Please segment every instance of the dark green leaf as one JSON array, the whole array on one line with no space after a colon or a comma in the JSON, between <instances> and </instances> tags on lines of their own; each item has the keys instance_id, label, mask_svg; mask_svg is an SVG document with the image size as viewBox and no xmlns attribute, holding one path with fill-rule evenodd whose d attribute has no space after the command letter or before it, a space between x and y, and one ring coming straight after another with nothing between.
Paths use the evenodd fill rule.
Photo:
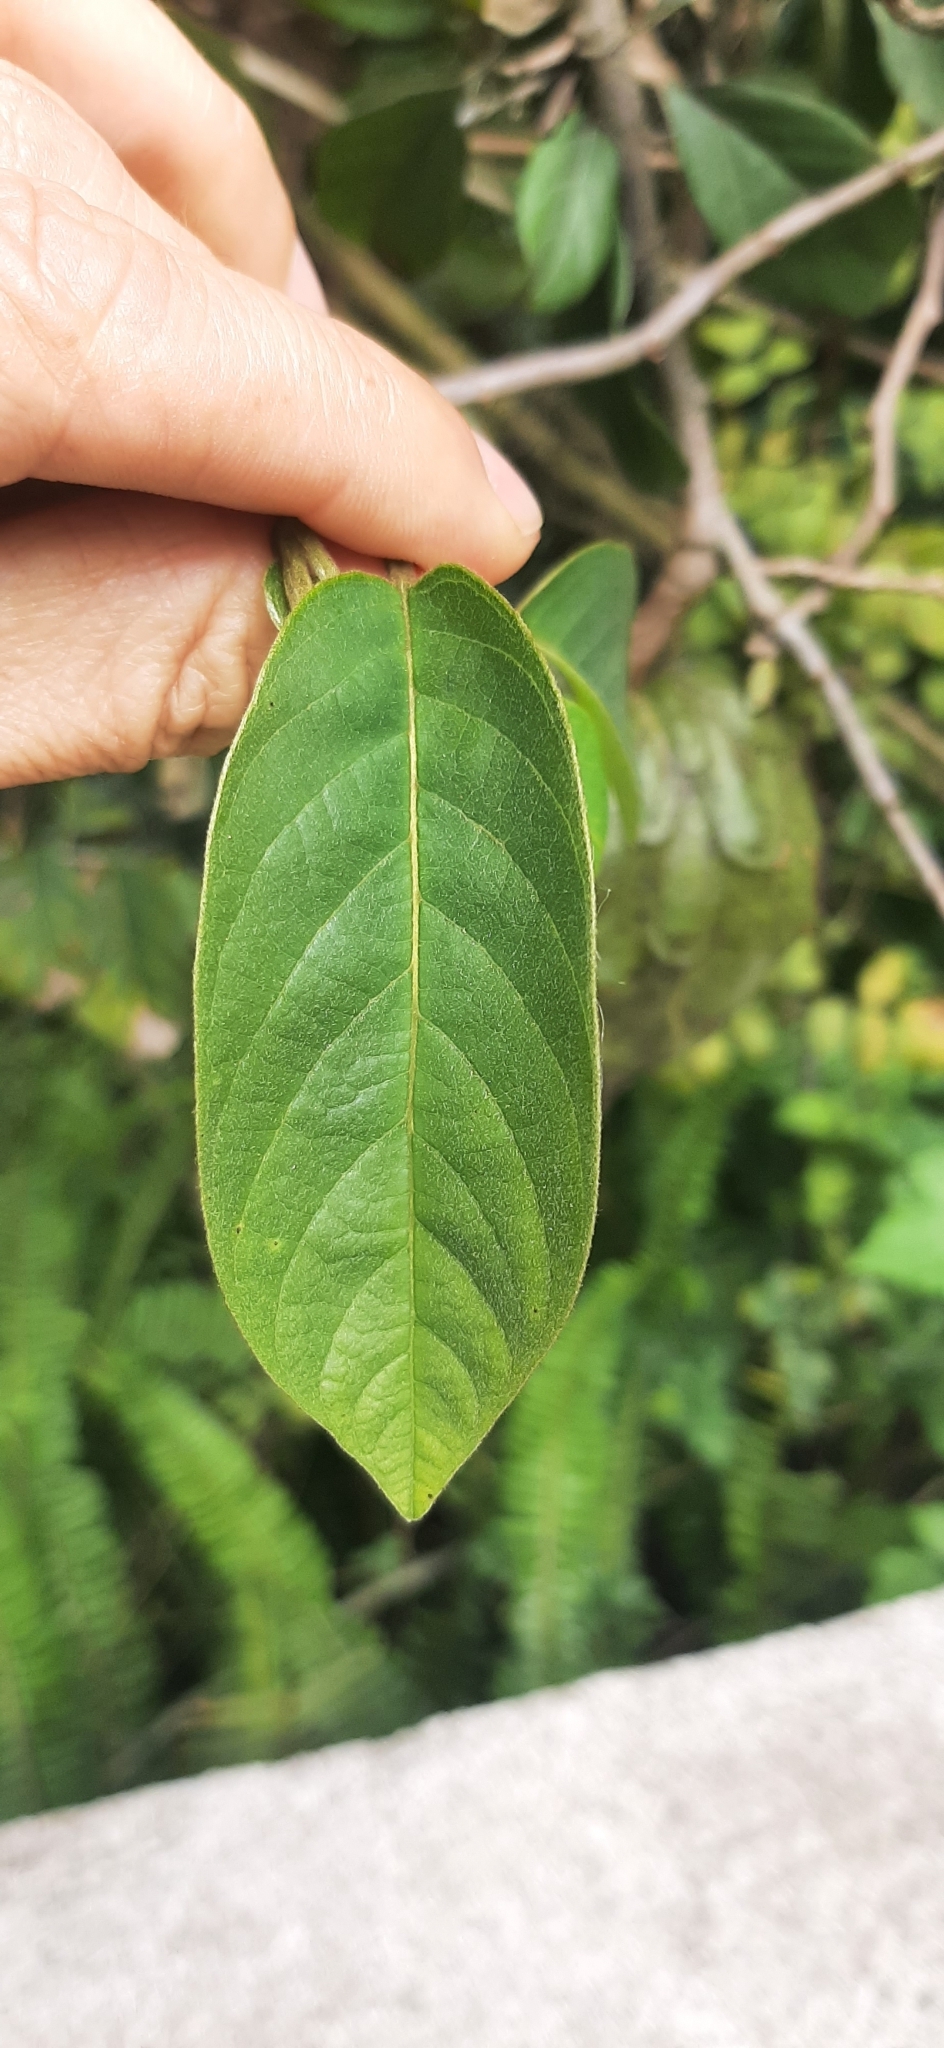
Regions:
<instances>
[{"instance_id":1,"label":"dark green leaf","mask_svg":"<svg viewBox=\"0 0 944 2048\"><path fill-rule=\"evenodd\" d=\"M346 103L349 118L357 118L393 105L409 97L446 92L456 93L462 85L462 61L455 43L429 39L423 42L399 46L390 42L378 48L368 46L356 85L348 95Z\"/></svg>"},{"instance_id":2,"label":"dark green leaf","mask_svg":"<svg viewBox=\"0 0 944 2048\"><path fill-rule=\"evenodd\" d=\"M847 115L838 108L793 88L748 82L709 88L702 97L706 104L769 155L807 191L817 191L862 172L876 160L871 138Z\"/></svg>"},{"instance_id":3,"label":"dark green leaf","mask_svg":"<svg viewBox=\"0 0 944 2048\"><path fill-rule=\"evenodd\" d=\"M818 87L873 131L882 131L890 117L895 103L879 63L876 33L865 0L793 0L787 0L779 12L769 47L770 60L783 62L815 77Z\"/></svg>"},{"instance_id":4,"label":"dark green leaf","mask_svg":"<svg viewBox=\"0 0 944 2048\"><path fill-rule=\"evenodd\" d=\"M549 574L525 600L520 613L567 690L593 722L606 775L620 805L626 837L634 837L637 812L636 787L631 765L632 741L627 708L629 644L637 592L636 566L629 548L605 541L582 549Z\"/></svg>"},{"instance_id":5,"label":"dark green leaf","mask_svg":"<svg viewBox=\"0 0 944 2048\"><path fill-rule=\"evenodd\" d=\"M521 605L521 615L536 638L576 669L602 702L627 747L631 744L627 707L629 643L637 599L637 579L634 558L629 548L615 542L600 542L580 549L543 578Z\"/></svg>"},{"instance_id":6,"label":"dark green leaf","mask_svg":"<svg viewBox=\"0 0 944 2048\"><path fill-rule=\"evenodd\" d=\"M462 199L463 141L455 125L455 93L416 94L351 120L329 134L319 148L316 163L316 191L324 218L343 235L368 246L407 277L431 269L443 255L459 221Z\"/></svg>"},{"instance_id":7,"label":"dark green leaf","mask_svg":"<svg viewBox=\"0 0 944 2048\"><path fill-rule=\"evenodd\" d=\"M196 980L199 1148L209 1239L228 1305L263 1364L370 1470L405 1516L422 1514L546 1351L568 1312L586 1257L596 1198L598 1065L593 987L593 905L586 826L564 708L523 626L501 599L461 569L441 569L406 591L357 573L320 584L293 614L268 662L224 775L209 847Z\"/></svg>"},{"instance_id":8,"label":"dark green leaf","mask_svg":"<svg viewBox=\"0 0 944 2048\"><path fill-rule=\"evenodd\" d=\"M613 248L618 226L618 160L612 142L575 111L533 151L519 182L516 203L516 219L520 243L531 268L531 300L537 311L556 312L579 301L597 280Z\"/></svg>"},{"instance_id":9,"label":"dark green leaf","mask_svg":"<svg viewBox=\"0 0 944 2048\"><path fill-rule=\"evenodd\" d=\"M804 196L802 184L760 146L702 100L676 87L666 94L666 110L680 161L697 206L722 245L728 247Z\"/></svg>"},{"instance_id":10,"label":"dark green leaf","mask_svg":"<svg viewBox=\"0 0 944 2048\"><path fill-rule=\"evenodd\" d=\"M661 413L657 382L650 364L612 377L595 380L579 389L579 403L603 426L624 472L641 491L671 495L687 482L688 468Z\"/></svg>"},{"instance_id":11,"label":"dark green leaf","mask_svg":"<svg viewBox=\"0 0 944 2048\"><path fill-rule=\"evenodd\" d=\"M714 88L698 97L674 88L667 96L667 113L693 197L718 240L727 247L803 196L865 170L877 158L870 137L838 109L785 87L747 84ZM920 216L914 194L898 187L838 221L827 223L755 274L764 291L800 305L826 307L853 317L863 317L901 295L912 275Z\"/></svg>"},{"instance_id":12,"label":"dark green leaf","mask_svg":"<svg viewBox=\"0 0 944 2048\"><path fill-rule=\"evenodd\" d=\"M448 320L462 320L472 316L489 316L502 311L524 296L528 277L512 221L466 198L463 202L456 231L442 262L423 281L424 300L442 311Z\"/></svg>"},{"instance_id":13,"label":"dark green leaf","mask_svg":"<svg viewBox=\"0 0 944 2048\"><path fill-rule=\"evenodd\" d=\"M610 292L609 323L611 331L619 329L625 322L632 303L634 288L634 263L632 246L625 230L619 228L615 238L610 268L609 288Z\"/></svg>"}]
</instances>

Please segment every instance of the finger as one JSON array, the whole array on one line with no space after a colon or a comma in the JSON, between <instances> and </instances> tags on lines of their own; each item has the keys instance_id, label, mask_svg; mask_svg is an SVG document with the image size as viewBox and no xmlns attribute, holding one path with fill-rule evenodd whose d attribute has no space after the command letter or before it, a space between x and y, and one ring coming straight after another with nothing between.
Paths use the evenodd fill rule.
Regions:
<instances>
[{"instance_id":1,"label":"finger","mask_svg":"<svg viewBox=\"0 0 944 2048\"><path fill-rule=\"evenodd\" d=\"M296 238L291 208L261 132L245 102L214 71L151 0L0 0L0 54L52 87L107 141L136 182L226 263L272 285L281 286L289 274Z\"/></svg>"},{"instance_id":2,"label":"finger","mask_svg":"<svg viewBox=\"0 0 944 2048\"><path fill-rule=\"evenodd\" d=\"M196 257L205 252L205 245L137 184L103 137L48 86L0 56L0 167L32 179L62 184L95 205L176 246L184 248ZM296 235L286 277L273 278L297 302L318 313L327 311L325 296L307 253Z\"/></svg>"},{"instance_id":3,"label":"finger","mask_svg":"<svg viewBox=\"0 0 944 2048\"><path fill-rule=\"evenodd\" d=\"M0 566L0 787L105 771L133 772L154 756L218 752L233 736L273 636L262 598L262 577L271 555L268 522L206 508L170 505L156 499L85 493L65 503L4 524Z\"/></svg>"},{"instance_id":4,"label":"finger","mask_svg":"<svg viewBox=\"0 0 944 2048\"><path fill-rule=\"evenodd\" d=\"M458 414L422 380L372 341L329 319L313 317L268 288L165 244L56 187L0 173L0 315L7 333L0 369L0 483L26 475L148 491L259 512L294 514L330 538L364 552L428 565L452 558L499 582L520 566L534 547L541 516L526 487L503 464L489 477L472 436Z\"/></svg>"}]
</instances>

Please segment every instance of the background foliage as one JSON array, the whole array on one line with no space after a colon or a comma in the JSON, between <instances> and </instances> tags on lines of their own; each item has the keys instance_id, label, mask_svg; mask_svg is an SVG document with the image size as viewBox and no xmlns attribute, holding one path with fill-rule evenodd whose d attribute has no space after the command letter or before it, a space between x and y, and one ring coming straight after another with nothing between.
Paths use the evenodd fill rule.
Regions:
<instances>
[{"instance_id":1,"label":"background foliage","mask_svg":"<svg viewBox=\"0 0 944 2048\"><path fill-rule=\"evenodd\" d=\"M570 1326L511 1411L420 1527L407 1530L363 1477L254 1365L215 1291L202 1234L193 1169L189 973L201 852L216 770L196 761L3 797L0 803L0 1205L0 1814L86 1797L152 1776L397 1726L419 1713L736 1638L944 1581L944 936L802 676L753 640L739 591L724 576L684 616L633 710L644 802L636 843L613 848L604 793L597 834L609 1093L600 1213L589 1279ZM238 78L230 37L246 36L321 88L322 118L252 86L338 306L431 368L620 325L633 299L633 254L619 220L617 162L560 14L545 0L485 0L481 15L442 0L321 0L311 8L207 1L186 20L211 57ZM652 141L677 262L690 261L944 119L944 43L917 37L862 0L703 1L649 13ZM915 276L928 182L902 188L810 238L704 317L695 338L732 505L766 555L828 555L852 527L869 478L865 409ZM588 536L633 540L647 590L669 545L685 470L649 367L490 413L489 428L528 464L550 512L539 555L513 596ZM944 849L944 602L888 592L836 594L820 625L928 838ZM918 572L944 563L944 366L933 367L902 406L903 501L872 560Z\"/></svg>"}]
</instances>

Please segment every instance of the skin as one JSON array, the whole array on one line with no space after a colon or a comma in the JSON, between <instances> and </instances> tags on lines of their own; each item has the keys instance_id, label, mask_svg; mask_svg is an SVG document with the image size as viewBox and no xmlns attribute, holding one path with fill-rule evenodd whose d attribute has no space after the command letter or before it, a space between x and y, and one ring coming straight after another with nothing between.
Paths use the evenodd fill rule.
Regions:
<instances>
[{"instance_id":1,"label":"skin","mask_svg":"<svg viewBox=\"0 0 944 2048\"><path fill-rule=\"evenodd\" d=\"M424 381L373 342L332 318L295 230L290 205L251 113L148 0L0 0L0 666L0 787L105 770L132 771L153 757L218 751L232 737L273 634L261 597L273 514L294 514L330 540L342 563L409 560L424 568L453 559L498 582L525 562L537 540L541 512L523 480Z\"/></svg>"}]
</instances>

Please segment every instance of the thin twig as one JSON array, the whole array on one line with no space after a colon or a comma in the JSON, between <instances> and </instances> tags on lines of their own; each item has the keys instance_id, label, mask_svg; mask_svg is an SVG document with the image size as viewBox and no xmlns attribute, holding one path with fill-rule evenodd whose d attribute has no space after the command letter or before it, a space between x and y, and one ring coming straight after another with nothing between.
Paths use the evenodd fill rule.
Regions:
<instances>
[{"instance_id":1,"label":"thin twig","mask_svg":"<svg viewBox=\"0 0 944 2048\"><path fill-rule=\"evenodd\" d=\"M683 287L636 326L612 337L499 358L492 363L437 380L439 389L457 405L490 403L498 398L554 385L587 381L613 374L648 358L660 358L671 344L711 303L740 278L817 227L861 205L944 156L944 129L940 129L896 158L797 203L693 274Z\"/></svg>"},{"instance_id":2,"label":"thin twig","mask_svg":"<svg viewBox=\"0 0 944 2048\"><path fill-rule=\"evenodd\" d=\"M689 468L685 539L691 547L722 553L757 619L819 687L863 783L944 920L944 870L903 807L898 790L861 717L849 687L803 618L786 606L727 503L715 452L708 399L683 340L677 338L665 355L664 373L673 409L676 435ZM664 286L665 266L650 174L637 144L639 128L631 90L613 75L620 58L619 24L625 22L621 0L586 0L603 35L607 21L611 24L610 46L604 56L611 69L599 79L611 127L632 192L635 221L649 290L657 297Z\"/></svg>"},{"instance_id":3,"label":"thin twig","mask_svg":"<svg viewBox=\"0 0 944 2048\"><path fill-rule=\"evenodd\" d=\"M458 1546L449 1545L432 1552L424 1553L409 1559L343 1597L339 1604L346 1612L358 1615L361 1619L371 1619L388 1608L417 1597L429 1589L455 1568L458 1561Z\"/></svg>"},{"instance_id":4,"label":"thin twig","mask_svg":"<svg viewBox=\"0 0 944 2048\"><path fill-rule=\"evenodd\" d=\"M944 311L944 206L935 215L930 228L921 283L900 332L869 412L873 449L873 480L869 503L853 533L833 557L838 566L854 564L866 552L895 509L898 498L897 420L899 403L932 332L939 325Z\"/></svg>"},{"instance_id":5,"label":"thin twig","mask_svg":"<svg viewBox=\"0 0 944 2048\"><path fill-rule=\"evenodd\" d=\"M888 347L873 341L867 336L851 334L841 338L842 350L853 358L883 367L890 361L892 352ZM913 374L916 378L938 385L944 385L944 357L924 354L915 365Z\"/></svg>"},{"instance_id":6,"label":"thin twig","mask_svg":"<svg viewBox=\"0 0 944 2048\"><path fill-rule=\"evenodd\" d=\"M944 766L944 736L929 725L913 707L890 694L886 694L881 698L877 707L878 715L887 722L896 726L911 739L918 748Z\"/></svg>"},{"instance_id":7,"label":"thin twig","mask_svg":"<svg viewBox=\"0 0 944 2048\"><path fill-rule=\"evenodd\" d=\"M640 298L651 312L672 296L672 282L662 235L647 140L643 93L630 57L628 22L620 0L584 0L575 21L578 45L590 61L600 116L617 148L621 164L624 213L633 248ZM697 479L689 478L680 540L635 616L630 653L631 680L640 682L670 639L676 623L717 576L717 558L713 545L704 545L697 496ZM662 368L671 399L685 345L677 339L666 350Z\"/></svg>"},{"instance_id":8,"label":"thin twig","mask_svg":"<svg viewBox=\"0 0 944 2048\"><path fill-rule=\"evenodd\" d=\"M829 566L840 569L855 566L893 513L898 499L897 418L899 401L914 372L928 336L940 322L944 292L944 207L935 214L928 237L920 285L892 350L870 410L872 437L872 484L868 505L849 538L835 551ZM792 615L801 622L823 609L829 577L823 572L805 594L793 603Z\"/></svg>"},{"instance_id":9,"label":"thin twig","mask_svg":"<svg viewBox=\"0 0 944 2048\"><path fill-rule=\"evenodd\" d=\"M701 415L690 420L686 451L690 462L702 469L704 497L711 491L709 464L717 480L712 523L719 545L756 618L767 627L772 639L784 649L820 690L863 785L901 847L943 920L944 916L944 869L905 809L895 782L863 721L850 688L805 620L782 600L729 507L719 480L706 403Z\"/></svg>"},{"instance_id":10,"label":"thin twig","mask_svg":"<svg viewBox=\"0 0 944 2048\"><path fill-rule=\"evenodd\" d=\"M729 508L722 498L718 508L719 543L755 615L767 625L773 638L793 657L807 676L816 682L868 794L878 808L944 920L944 870L902 804L898 789L861 717L850 688L804 619L785 607Z\"/></svg>"},{"instance_id":11,"label":"thin twig","mask_svg":"<svg viewBox=\"0 0 944 2048\"><path fill-rule=\"evenodd\" d=\"M471 155L516 158L526 158L533 153L539 138L535 135L523 133L506 133L485 129L468 131L466 138L467 149Z\"/></svg>"},{"instance_id":12,"label":"thin twig","mask_svg":"<svg viewBox=\"0 0 944 2048\"><path fill-rule=\"evenodd\" d=\"M910 574L893 568L845 566L837 561L822 562L813 557L789 556L765 560L762 565L768 577L775 581L794 579L821 583L831 588L867 593L888 593L931 598L944 600L944 576Z\"/></svg>"},{"instance_id":13,"label":"thin twig","mask_svg":"<svg viewBox=\"0 0 944 2048\"><path fill-rule=\"evenodd\" d=\"M230 44L232 59L237 70L251 83L309 114L322 125L331 127L343 124L348 118L347 109L343 101L313 75L296 67L248 42L239 40Z\"/></svg>"}]
</instances>

